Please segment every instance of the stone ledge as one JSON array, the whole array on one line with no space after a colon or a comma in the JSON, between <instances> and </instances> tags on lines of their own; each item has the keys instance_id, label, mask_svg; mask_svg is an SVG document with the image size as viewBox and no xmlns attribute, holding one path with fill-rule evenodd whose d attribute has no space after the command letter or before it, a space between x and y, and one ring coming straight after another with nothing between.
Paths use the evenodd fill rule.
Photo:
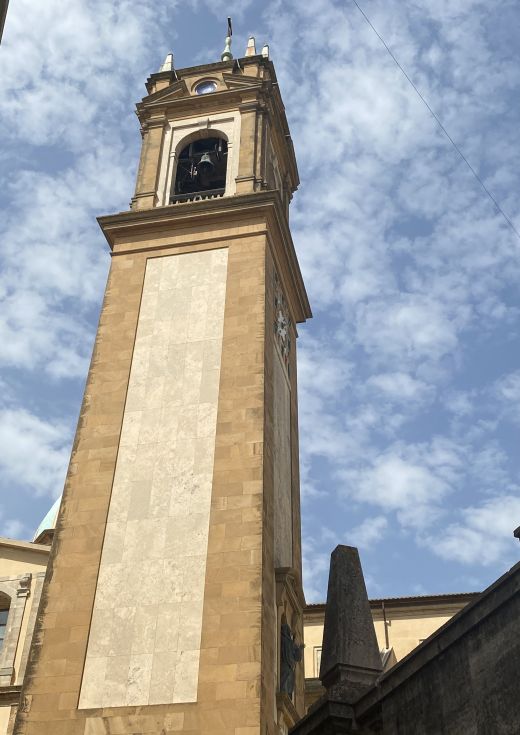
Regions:
<instances>
[{"instance_id":1,"label":"stone ledge","mask_svg":"<svg viewBox=\"0 0 520 735\"><path fill-rule=\"evenodd\" d=\"M502 576L476 599L461 610L457 614L388 671L380 677L376 685L355 704L356 717L363 719L372 710L380 705L381 701L434 660L492 614L520 593L520 562Z\"/></svg>"},{"instance_id":2,"label":"stone ledge","mask_svg":"<svg viewBox=\"0 0 520 735\"><path fill-rule=\"evenodd\" d=\"M11 685L7 686L0 686L0 707L18 704L20 700L21 689L21 685Z\"/></svg>"}]
</instances>

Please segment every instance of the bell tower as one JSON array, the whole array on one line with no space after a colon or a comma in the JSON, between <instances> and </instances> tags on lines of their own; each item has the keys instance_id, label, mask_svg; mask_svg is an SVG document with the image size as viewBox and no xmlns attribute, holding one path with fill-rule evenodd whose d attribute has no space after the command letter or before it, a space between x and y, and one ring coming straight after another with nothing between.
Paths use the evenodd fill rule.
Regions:
<instances>
[{"instance_id":1,"label":"bell tower","mask_svg":"<svg viewBox=\"0 0 520 735\"><path fill-rule=\"evenodd\" d=\"M228 45L221 62L175 70L171 54L146 84L148 95L136 106L142 132L142 149L131 210L98 218L110 248L112 261L21 702L14 729L15 735L119 735L134 734L281 735L303 714L304 677L300 646L303 640L296 363L296 324L312 316L287 222L289 203L298 183L296 160L273 65L266 49L257 55L251 38L245 58L233 60Z\"/></svg>"}]
</instances>

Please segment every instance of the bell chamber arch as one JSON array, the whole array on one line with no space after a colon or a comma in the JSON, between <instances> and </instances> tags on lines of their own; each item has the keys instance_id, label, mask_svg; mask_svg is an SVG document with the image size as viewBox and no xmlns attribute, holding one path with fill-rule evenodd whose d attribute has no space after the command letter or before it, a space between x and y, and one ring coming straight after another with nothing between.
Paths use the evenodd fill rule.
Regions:
<instances>
[{"instance_id":1,"label":"bell chamber arch","mask_svg":"<svg viewBox=\"0 0 520 735\"><path fill-rule=\"evenodd\" d=\"M213 135L192 140L182 147L179 154L172 184L170 198L170 203L182 202L196 199L223 196L225 192L228 156L228 143L223 137Z\"/></svg>"}]
</instances>

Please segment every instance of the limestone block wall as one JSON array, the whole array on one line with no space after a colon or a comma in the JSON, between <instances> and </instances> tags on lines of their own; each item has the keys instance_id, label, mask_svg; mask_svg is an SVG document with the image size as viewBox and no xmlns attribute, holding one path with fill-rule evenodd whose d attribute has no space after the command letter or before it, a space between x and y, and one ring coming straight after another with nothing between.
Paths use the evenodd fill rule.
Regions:
<instances>
[{"instance_id":1,"label":"limestone block wall","mask_svg":"<svg viewBox=\"0 0 520 735\"><path fill-rule=\"evenodd\" d=\"M287 373L276 347L273 362L274 420L274 488L275 510L275 567L292 567L293 552L292 547L292 504L291 481L291 436L290 413L290 392Z\"/></svg>"},{"instance_id":2,"label":"limestone block wall","mask_svg":"<svg viewBox=\"0 0 520 735\"><path fill-rule=\"evenodd\" d=\"M148 259L116 468L99 574L79 706L87 708L195 702L197 693L204 589L214 455L228 253L227 248Z\"/></svg>"}]
</instances>

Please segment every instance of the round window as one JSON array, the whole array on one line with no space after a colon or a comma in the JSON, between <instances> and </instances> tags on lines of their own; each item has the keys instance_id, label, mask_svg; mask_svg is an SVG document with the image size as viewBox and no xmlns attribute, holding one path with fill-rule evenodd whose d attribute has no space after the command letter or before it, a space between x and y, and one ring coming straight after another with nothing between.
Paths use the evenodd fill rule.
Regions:
<instances>
[{"instance_id":1,"label":"round window","mask_svg":"<svg viewBox=\"0 0 520 735\"><path fill-rule=\"evenodd\" d=\"M203 81L196 86L195 89L196 94L200 95L214 92L217 88L216 82L212 81Z\"/></svg>"}]
</instances>

